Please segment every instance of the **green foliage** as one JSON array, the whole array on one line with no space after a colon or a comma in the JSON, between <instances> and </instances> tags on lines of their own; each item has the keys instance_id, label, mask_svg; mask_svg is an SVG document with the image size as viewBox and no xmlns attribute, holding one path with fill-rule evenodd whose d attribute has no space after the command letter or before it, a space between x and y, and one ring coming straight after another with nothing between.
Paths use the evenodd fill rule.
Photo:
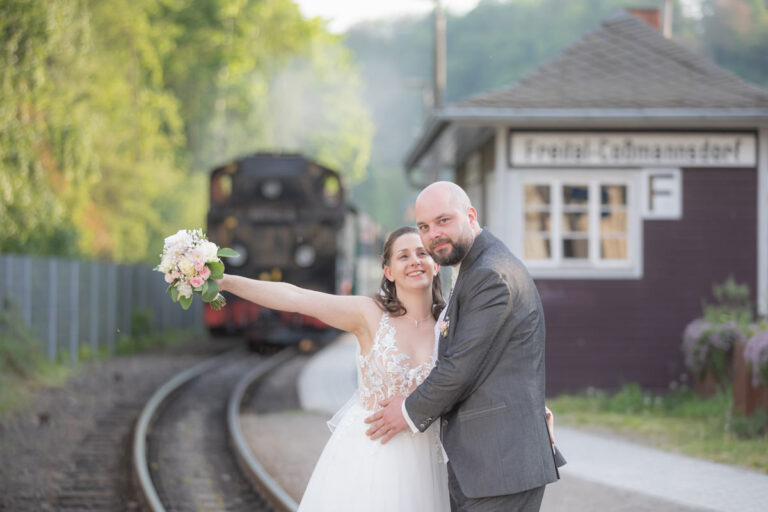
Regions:
<instances>
[{"instance_id":1,"label":"green foliage","mask_svg":"<svg viewBox=\"0 0 768 512\"><path fill-rule=\"evenodd\" d=\"M742 465L768 473L768 453L764 449L768 436L768 411L759 411L748 418L732 414L733 403L731 389L721 389L712 398L703 398L694 394L684 381L671 383L669 391L664 393L651 392L643 389L635 383L627 384L614 394L592 389L580 394L562 395L548 401L548 406L554 411L556 424L576 425L580 427L624 435L635 441L642 441L666 450L676 451L725 463Z\"/></svg>"},{"instance_id":2,"label":"green foliage","mask_svg":"<svg viewBox=\"0 0 768 512\"><path fill-rule=\"evenodd\" d=\"M79 14L79 3L72 0L11 0L0 3L0 142L0 252L32 251L41 254L77 254L77 226L70 212L83 206L84 200L81 190L93 180L94 156L88 144L89 125L83 99L89 89L84 74L86 67L85 53L90 42L89 26Z\"/></svg>"},{"instance_id":3,"label":"green foliage","mask_svg":"<svg viewBox=\"0 0 768 512\"><path fill-rule=\"evenodd\" d=\"M754 317L748 284L738 284L731 275L722 283L713 285L712 293L716 303L712 304L703 301L702 307L704 318L713 324L721 324L727 322L734 322L745 331L752 322Z\"/></svg>"},{"instance_id":4,"label":"green foliage","mask_svg":"<svg viewBox=\"0 0 768 512\"><path fill-rule=\"evenodd\" d=\"M114 349L114 353L119 356L124 356L151 350L155 350L178 345L190 340L193 337L199 335L198 331L191 329L172 329L168 330L160 331L153 330L145 334L132 334L129 336L121 336L117 341ZM98 357L106 357L107 353L100 353Z\"/></svg>"},{"instance_id":5,"label":"green foliage","mask_svg":"<svg viewBox=\"0 0 768 512\"><path fill-rule=\"evenodd\" d=\"M179 296L179 302L181 306L184 310L188 310L192 303L194 295L189 295L191 296Z\"/></svg>"},{"instance_id":6,"label":"green foliage","mask_svg":"<svg viewBox=\"0 0 768 512\"><path fill-rule=\"evenodd\" d=\"M4 375L12 374L20 378L27 378L31 376L44 365L44 359L39 349L41 345L32 332L25 324L24 320L17 308L12 302L7 300L0 311L0 331L6 332L0 336L0 378Z\"/></svg>"},{"instance_id":7,"label":"green foliage","mask_svg":"<svg viewBox=\"0 0 768 512\"><path fill-rule=\"evenodd\" d=\"M764 86L768 86L768 28L768 4L763 0L702 0L702 35L700 43L701 49L705 54L726 68L749 81Z\"/></svg>"},{"instance_id":8,"label":"green foliage","mask_svg":"<svg viewBox=\"0 0 768 512\"><path fill-rule=\"evenodd\" d=\"M219 288L217 283L213 280L209 280L204 283L204 286L201 294L203 302L211 302L216 296L219 292Z\"/></svg>"},{"instance_id":9,"label":"green foliage","mask_svg":"<svg viewBox=\"0 0 768 512\"><path fill-rule=\"evenodd\" d=\"M145 337L150 335L154 330L154 315L152 311L147 309L140 310L132 312L130 322L131 328L130 332L132 337Z\"/></svg>"},{"instance_id":10,"label":"green foliage","mask_svg":"<svg viewBox=\"0 0 768 512\"><path fill-rule=\"evenodd\" d=\"M367 111L361 100L359 79L340 40L327 32L319 20L304 20L295 3L285 0L198 0L194 2L167 2L161 16L176 26L175 51L164 58L167 84L180 100L193 168L206 170L225 161L258 150L301 151L355 180L363 176L368 161L372 128Z\"/></svg>"},{"instance_id":11,"label":"green foliage","mask_svg":"<svg viewBox=\"0 0 768 512\"><path fill-rule=\"evenodd\" d=\"M217 257L237 257L240 255L232 249L228 248L220 248L217 252ZM209 263L209 268L210 266L213 272L213 265L223 265L218 262Z\"/></svg>"},{"instance_id":12,"label":"green foliage","mask_svg":"<svg viewBox=\"0 0 768 512\"><path fill-rule=\"evenodd\" d=\"M359 79L339 39L327 33L321 22L304 20L291 0L27 0L7 0L0 7L0 251L39 254L85 255L125 262L155 262L164 237L182 227L202 226L207 205L207 174L211 166L244 153L267 149L302 151L354 178L364 175L370 149L371 125L359 95ZM281 84L277 77L300 58L309 63L303 79L307 90L317 86L318 97L285 98L288 104L317 100L315 122L306 124L303 138L289 140L280 133L298 131L300 121L286 126L284 113L273 106Z\"/></svg>"},{"instance_id":13,"label":"green foliage","mask_svg":"<svg viewBox=\"0 0 768 512\"><path fill-rule=\"evenodd\" d=\"M23 405L32 388L41 384L54 385L62 381L72 372L68 366L59 366L49 363L40 350L42 344L26 326L24 320L17 307L11 301L6 301L1 305L0 314L0 417Z\"/></svg>"},{"instance_id":14,"label":"green foliage","mask_svg":"<svg viewBox=\"0 0 768 512\"><path fill-rule=\"evenodd\" d=\"M759 409L750 416L734 416L731 420L729 429L738 439L750 439L764 437L768 432L768 410L763 409Z\"/></svg>"}]
</instances>

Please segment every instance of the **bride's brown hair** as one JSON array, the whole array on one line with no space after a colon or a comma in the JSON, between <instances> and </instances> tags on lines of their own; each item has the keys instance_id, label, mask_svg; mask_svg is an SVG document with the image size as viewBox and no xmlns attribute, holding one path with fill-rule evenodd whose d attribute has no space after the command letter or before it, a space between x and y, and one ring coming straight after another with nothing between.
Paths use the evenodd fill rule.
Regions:
<instances>
[{"instance_id":1,"label":"bride's brown hair","mask_svg":"<svg viewBox=\"0 0 768 512\"><path fill-rule=\"evenodd\" d=\"M402 316L408 312L402 302L398 299L394 282L389 281L384 274L381 280L380 287L374 298L377 303L382 310L388 312L393 316ZM417 229L410 226L405 226L392 231L384 244L382 254L382 269L389 266L392 254L392 248L395 241L405 234L414 234L419 235ZM437 320L441 311L445 306L438 272L434 277L432 284L432 314L435 320Z\"/></svg>"}]
</instances>

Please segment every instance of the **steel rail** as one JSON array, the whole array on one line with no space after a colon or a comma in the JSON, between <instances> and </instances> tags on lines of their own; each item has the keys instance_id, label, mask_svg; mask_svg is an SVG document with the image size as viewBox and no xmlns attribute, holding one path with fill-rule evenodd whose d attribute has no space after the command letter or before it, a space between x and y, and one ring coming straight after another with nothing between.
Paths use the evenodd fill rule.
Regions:
<instances>
[{"instance_id":1,"label":"steel rail","mask_svg":"<svg viewBox=\"0 0 768 512\"><path fill-rule=\"evenodd\" d=\"M167 512L160 499L151 477L148 464L146 443L149 430L160 409L170 396L192 380L209 370L232 358L234 354L241 352L242 348L237 348L207 360L177 374L160 387L152 396L144 407L137 421L134 433L132 451L134 475L137 481L140 494L146 505L154 512Z\"/></svg>"},{"instance_id":2,"label":"steel rail","mask_svg":"<svg viewBox=\"0 0 768 512\"><path fill-rule=\"evenodd\" d=\"M240 407L248 389L262 379L272 370L297 355L296 349L290 348L270 357L268 361L250 371L240 379L230 397L227 409L227 425L231 443L235 451L236 460L246 475L257 488L268 496L265 496L279 512L296 512L298 505L264 468L254 455L247 443L242 431L239 419Z\"/></svg>"}]
</instances>

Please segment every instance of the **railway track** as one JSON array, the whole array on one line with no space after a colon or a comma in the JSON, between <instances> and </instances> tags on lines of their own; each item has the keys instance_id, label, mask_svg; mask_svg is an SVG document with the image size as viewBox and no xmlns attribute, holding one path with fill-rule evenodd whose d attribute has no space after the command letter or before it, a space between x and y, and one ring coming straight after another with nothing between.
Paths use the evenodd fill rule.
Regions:
<instances>
[{"instance_id":1,"label":"railway track","mask_svg":"<svg viewBox=\"0 0 768 512\"><path fill-rule=\"evenodd\" d=\"M133 467L142 501L152 512L197 510L260 511L284 511L295 510L296 505L261 467L248 448L240 430L238 417L240 405L248 390L271 370L295 356L295 350L285 350L269 357L236 350L205 362L177 375L160 388L148 402L137 423L133 441Z\"/></svg>"}]
</instances>

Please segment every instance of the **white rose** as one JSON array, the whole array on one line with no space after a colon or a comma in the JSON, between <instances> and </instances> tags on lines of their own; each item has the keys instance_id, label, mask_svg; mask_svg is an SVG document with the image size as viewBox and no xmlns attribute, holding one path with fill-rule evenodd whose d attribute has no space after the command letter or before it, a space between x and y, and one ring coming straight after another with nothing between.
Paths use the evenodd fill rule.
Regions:
<instances>
[{"instance_id":1,"label":"white rose","mask_svg":"<svg viewBox=\"0 0 768 512\"><path fill-rule=\"evenodd\" d=\"M175 286L180 296L187 298L191 297L193 292L191 285L186 282L180 282Z\"/></svg>"},{"instance_id":2,"label":"white rose","mask_svg":"<svg viewBox=\"0 0 768 512\"><path fill-rule=\"evenodd\" d=\"M191 242L191 238L186 230L179 230L177 233L168 237L164 241L164 247L166 250L171 247L176 248L180 248L186 246Z\"/></svg>"},{"instance_id":3,"label":"white rose","mask_svg":"<svg viewBox=\"0 0 768 512\"><path fill-rule=\"evenodd\" d=\"M217 255L218 249L217 245L211 242L206 240L201 245L202 253L204 257L206 262L215 262L220 260Z\"/></svg>"},{"instance_id":4,"label":"white rose","mask_svg":"<svg viewBox=\"0 0 768 512\"><path fill-rule=\"evenodd\" d=\"M195 276L196 272L194 265L194 262L187 258L183 257L178 261L178 266L181 271L185 276L190 277Z\"/></svg>"},{"instance_id":5,"label":"white rose","mask_svg":"<svg viewBox=\"0 0 768 512\"><path fill-rule=\"evenodd\" d=\"M173 265L172 257L168 254L163 254L160 265L156 268L160 271L167 274L171 272Z\"/></svg>"}]
</instances>

